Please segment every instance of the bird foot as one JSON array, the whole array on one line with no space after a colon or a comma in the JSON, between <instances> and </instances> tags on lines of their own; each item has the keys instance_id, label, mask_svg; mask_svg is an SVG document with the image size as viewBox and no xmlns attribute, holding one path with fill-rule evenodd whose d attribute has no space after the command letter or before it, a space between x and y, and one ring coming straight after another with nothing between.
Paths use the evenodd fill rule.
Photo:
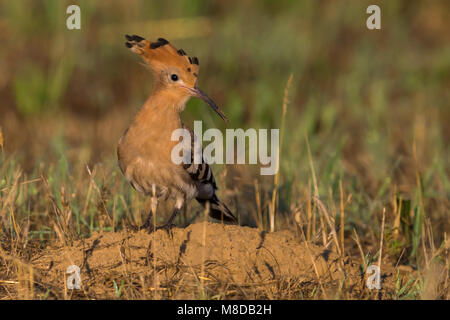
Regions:
<instances>
[{"instance_id":1,"label":"bird foot","mask_svg":"<svg viewBox=\"0 0 450 320\"><path fill-rule=\"evenodd\" d=\"M126 228L132 231L136 232L140 230L141 230L142 227L139 227L132 224L128 222L126 222Z\"/></svg>"},{"instance_id":2,"label":"bird foot","mask_svg":"<svg viewBox=\"0 0 450 320\"><path fill-rule=\"evenodd\" d=\"M171 233L172 228L176 226L175 224L171 223L167 223L161 226L156 227L156 230L165 230L168 234L172 234Z\"/></svg>"},{"instance_id":3,"label":"bird foot","mask_svg":"<svg viewBox=\"0 0 450 320\"><path fill-rule=\"evenodd\" d=\"M152 224L154 223L144 223L143 225L139 227L139 230L147 230L149 234L157 230L157 228Z\"/></svg>"},{"instance_id":4,"label":"bird foot","mask_svg":"<svg viewBox=\"0 0 450 320\"><path fill-rule=\"evenodd\" d=\"M158 230L166 230L169 235L171 235L171 229L176 226L176 225L172 223L176 214L178 211L177 208L169 219L164 225L160 226L155 226L152 221L152 213L149 214L144 224L139 227L136 227L130 226L132 230L136 231L143 230L148 230L149 235L150 234Z\"/></svg>"},{"instance_id":5,"label":"bird foot","mask_svg":"<svg viewBox=\"0 0 450 320\"><path fill-rule=\"evenodd\" d=\"M134 231L143 230L147 230L149 234L159 230L164 230L168 233L170 234L171 233L171 229L176 226L175 224L171 223L167 223L161 226L154 226L153 223L144 223L143 225L139 227L135 227Z\"/></svg>"},{"instance_id":6,"label":"bird foot","mask_svg":"<svg viewBox=\"0 0 450 320\"><path fill-rule=\"evenodd\" d=\"M169 230L176 226L175 224L171 223L167 223L161 226L156 227L156 230L164 229L165 230Z\"/></svg>"}]
</instances>

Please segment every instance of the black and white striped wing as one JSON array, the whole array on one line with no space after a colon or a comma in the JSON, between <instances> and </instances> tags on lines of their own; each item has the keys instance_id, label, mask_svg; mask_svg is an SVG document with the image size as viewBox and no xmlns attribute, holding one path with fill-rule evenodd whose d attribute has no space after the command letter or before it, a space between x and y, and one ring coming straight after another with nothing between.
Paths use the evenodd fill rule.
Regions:
<instances>
[{"instance_id":1,"label":"black and white striped wing","mask_svg":"<svg viewBox=\"0 0 450 320\"><path fill-rule=\"evenodd\" d=\"M205 161L203 157L203 151L201 145L195 146L194 140L195 136L193 131L189 128L188 128L183 125L183 128L188 130L190 132L191 140L191 163L183 164L184 169L188 172L191 177L196 183L209 184L216 190L217 186L210 166ZM194 162L194 153L198 153L202 163L196 164Z\"/></svg>"},{"instance_id":2,"label":"black and white striped wing","mask_svg":"<svg viewBox=\"0 0 450 320\"><path fill-rule=\"evenodd\" d=\"M232 223L238 223L236 218L225 204L216 196L215 191L218 189L210 166L205 161L203 157L202 145L195 146L195 136L193 131L183 125L183 128L189 130L191 138L191 164L183 164L184 169L188 172L190 176L196 184L199 191L196 200L204 207L208 201L210 204L209 214L211 218L221 221ZM199 153L201 163L197 164L194 163L194 153Z\"/></svg>"}]
</instances>

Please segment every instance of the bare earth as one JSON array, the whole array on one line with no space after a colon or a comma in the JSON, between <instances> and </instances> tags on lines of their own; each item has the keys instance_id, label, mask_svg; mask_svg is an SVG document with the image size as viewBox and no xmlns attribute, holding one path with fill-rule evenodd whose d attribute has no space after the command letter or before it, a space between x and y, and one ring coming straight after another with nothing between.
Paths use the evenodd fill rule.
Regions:
<instances>
[{"instance_id":1,"label":"bare earth","mask_svg":"<svg viewBox=\"0 0 450 320\"><path fill-rule=\"evenodd\" d=\"M352 262L350 258L340 259L335 252L311 244L307 245L293 231L280 231L272 233L265 233L253 228L226 225L204 222L191 225L184 229L174 228L171 235L163 229L148 235L146 231L133 232L129 231L96 233L91 238L76 241L72 244L55 246L45 249L32 263L36 271L35 281L45 287L50 287L50 297L95 299L114 298L136 299L163 298L177 299L210 298L284 298L300 299L308 297L302 294L324 287L329 294L328 298L334 298L342 281L346 275L346 286L353 286L353 291L364 285L365 279L359 273L359 264ZM81 270L81 290L68 290L65 285L67 277L66 270L71 265L79 266Z\"/></svg>"}]
</instances>

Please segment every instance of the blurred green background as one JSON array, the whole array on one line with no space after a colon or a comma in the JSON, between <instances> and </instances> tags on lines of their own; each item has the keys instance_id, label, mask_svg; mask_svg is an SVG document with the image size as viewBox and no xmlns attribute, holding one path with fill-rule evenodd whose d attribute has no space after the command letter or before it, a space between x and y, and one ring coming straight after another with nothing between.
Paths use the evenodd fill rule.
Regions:
<instances>
[{"instance_id":1,"label":"blurred green background","mask_svg":"<svg viewBox=\"0 0 450 320\"><path fill-rule=\"evenodd\" d=\"M21 0L0 2L0 125L3 131L5 152L32 177L46 171L55 184L55 194L63 180L69 190L79 190L84 183L75 178L77 170L85 172L85 164L104 164L118 178L115 150L117 141L150 92L152 76L124 46L124 34L137 34L150 39L162 37L200 59L199 85L219 104L230 119L229 128L280 128L283 94L289 74L294 74L290 91L281 161L279 203L280 212L288 212L312 182L305 137L308 137L321 195L331 199L339 197L339 180L343 181L347 195L352 194L349 223L366 231L372 218L398 194L419 204L418 194L423 190L424 209L436 224L438 231L448 230L450 183L450 130L448 125L450 118L450 1L268 1L192 1L97 1ZM231 168L228 175L241 203L246 190L252 194L249 206L254 206L252 189L256 178L268 193L272 187L272 180L265 181L252 171ZM204 126L225 128L225 124L200 101L192 98L182 118L190 125L194 119L203 119ZM81 7L81 30L66 30L66 7L73 2ZM366 29L366 7L377 3L381 8L381 30ZM6 186L13 177L9 170L2 182Z\"/></svg>"}]
</instances>

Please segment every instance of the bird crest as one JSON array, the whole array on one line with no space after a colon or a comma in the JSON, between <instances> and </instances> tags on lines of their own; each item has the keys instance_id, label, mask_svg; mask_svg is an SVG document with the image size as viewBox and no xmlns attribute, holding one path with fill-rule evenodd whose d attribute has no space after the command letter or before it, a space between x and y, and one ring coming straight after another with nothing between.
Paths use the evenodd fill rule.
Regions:
<instances>
[{"instance_id":1,"label":"bird crest","mask_svg":"<svg viewBox=\"0 0 450 320\"><path fill-rule=\"evenodd\" d=\"M177 68L184 76L184 78L192 78L191 80L198 78L199 66L199 61L197 57L189 57L183 49L178 50L164 38L158 38L157 41L152 42L144 38L137 35L126 35L127 42L124 44L132 51L140 55L143 59L153 70L157 72L166 68L169 66Z\"/></svg>"}]
</instances>

